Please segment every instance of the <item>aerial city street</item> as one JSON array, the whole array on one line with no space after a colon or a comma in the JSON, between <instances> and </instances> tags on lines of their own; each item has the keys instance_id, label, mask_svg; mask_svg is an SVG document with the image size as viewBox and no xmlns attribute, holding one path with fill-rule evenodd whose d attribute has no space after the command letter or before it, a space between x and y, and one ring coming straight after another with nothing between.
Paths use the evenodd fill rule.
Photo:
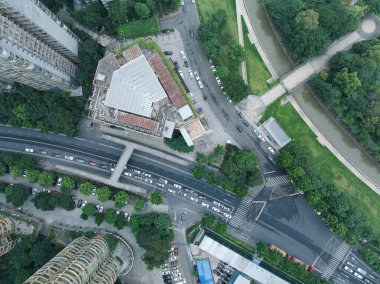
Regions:
<instances>
[{"instance_id":1,"label":"aerial city street","mask_svg":"<svg viewBox=\"0 0 380 284\"><path fill-rule=\"evenodd\" d=\"M0 0L0 283L131 283L183 284L301 283L380 284L380 106L380 1L232 0Z\"/></svg>"}]
</instances>

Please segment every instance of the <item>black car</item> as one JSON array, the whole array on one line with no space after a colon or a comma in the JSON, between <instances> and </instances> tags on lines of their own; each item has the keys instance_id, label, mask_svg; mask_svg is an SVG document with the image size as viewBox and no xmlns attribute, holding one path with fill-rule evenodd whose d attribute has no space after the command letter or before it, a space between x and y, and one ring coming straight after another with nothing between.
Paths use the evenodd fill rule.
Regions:
<instances>
[{"instance_id":1,"label":"black car","mask_svg":"<svg viewBox=\"0 0 380 284\"><path fill-rule=\"evenodd\" d=\"M60 158L61 156L61 155L57 153L53 153L52 156L56 158Z\"/></svg>"},{"instance_id":2,"label":"black car","mask_svg":"<svg viewBox=\"0 0 380 284\"><path fill-rule=\"evenodd\" d=\"M82 199L79 199L77 204L77 208L81 208L83 201Z\"/></svg>"},{"instance_id":3,"label":"black car","mask_svg":"<svg viewBox=\"0 0 380 284\"><path fill-rule=\"evenodd\" d=\"M173 62L175 69L180 69L180 67L177 61L173 61Z\"/></svg>"},{"instance_id":4,"label":"black car","mask_svg":"<svg viewBox=\"0 0 380 284\"><path fill-rule=\"evenodd\" d=\"M80 185L80 182L76 182L74 186L75 191L76 190L79 189Z\"/></svg>"},{"instance_id":5,"label":"black car","mask_svg":"<svg viewBox=\"0 0 380 284\"><path fill-rule=\"evenodd\" d=\"M171 55L174 53L171 51L164 51L164 54L167 55Z\"/></svg>"},{"instance_id":6,"label":"black car","mask_svg":"<svg viewBox=\"0 0 380 284\"><path fill-rule=\"evenodd\" d=\"M194 37L194 33L192 29L190 29L189 32L191 37L193 38Z\"/></svg>"},{"instance_id":7,"label":"black car","mask_svg":"<svg viewBox=\"0 0 380 284\"><path fill-rule=\"evenodd\" d=\"M238 124L237 123L236 127L239 132L243 132L243 128Z\"/></svg>"},{"instance_id":8,"label":"black car","mask_svg":"<svg viewBox=\"0 0 380 284\"><path fill-rule=\"evenodd\" d=\"M171 276L169 275L163 275L163 279L164 281L167 280L171 280Z\"/></svg>"},{"instance_id":9,"label":"black car","mask_svg":"<svg viewBox=\"0 0 380 284\"><path fill-rule=\"evenodd\" d=\"M248 124L247 120L243 119L242 121L244 125L249 126L249 122Z\"/></svg>"},{"instance_id":10,"label":"black car","mask_svg":"<svg viewBox=\"0 0 380 284\"><path fill-rule=\"evenodd\" d=\"M239 117L242 118L243 118L243 116L242 112L241 112L237 110L236 112Z\"/></svg>"},{"instance_id":11,"label":"black car","mask_svg":"<svg viewBox=\"0 0 380 284\"><path fill-rule=\"evenodd\" d=\"M188 61L184 61L185 66L188 67L189 67L189 65Z\"/></svg>"},{"instance_id":12,"label":"black car","mask_svg":"<svg viewBox=\"0 0 380 284\"><path fill-rule=\"evenodd\" d=\"M203 109L201 108L197 108L196 111L198 114L202 113L203 111Z\"/></svg>"}]
</instances>

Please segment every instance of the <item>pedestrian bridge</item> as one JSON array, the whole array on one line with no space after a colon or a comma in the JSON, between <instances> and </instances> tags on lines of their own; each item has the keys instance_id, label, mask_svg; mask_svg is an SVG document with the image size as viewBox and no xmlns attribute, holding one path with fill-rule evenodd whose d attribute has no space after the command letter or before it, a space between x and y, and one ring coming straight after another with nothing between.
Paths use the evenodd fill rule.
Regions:
<instances>
[{"instance_id":1,"label":"pedestrian bridge","mask_svg":"<svg viewBox=\"0 0 380 284\"><path fill-rule=\"evenodd\" d=\"M380 19L377 17L372 15L365 18L360 24L359 28L355 31L339 39L332 44L324 55L310 60L297 67L281 78L280 83L268 91L260 97L265 107L269 105L286 93L291 93L308 81L313 75L318 73L323 70L328 68L328 61L337 53L348 49L356 42L377 37L380 33Z\"/></svg>"}]
</instances>

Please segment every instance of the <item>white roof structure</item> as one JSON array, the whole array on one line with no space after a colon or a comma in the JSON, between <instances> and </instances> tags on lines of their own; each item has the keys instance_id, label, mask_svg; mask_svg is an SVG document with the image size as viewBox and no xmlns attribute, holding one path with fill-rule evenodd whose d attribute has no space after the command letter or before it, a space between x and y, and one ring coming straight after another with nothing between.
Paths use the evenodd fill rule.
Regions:
<instances>
[{"instance_id":1,"label":"white roof structure","mask_svg":"<svg viewBox=\"0 0 380 284\"><path fill-rule=\"evenodd\" d=\"M183 121L184 119L184 121L188 118L193 116L193 113L190 107L186 104L185 106L181 107L178 111L179 114Z\"/></svg>"},{"instance_id":2,"label":"white roof structure","mask_svg":"<svg viewBox=\"0 0 380 284\"><path fill-rule=\"evenodd\" d=\"M262 124L264 128L281 148L283 147L291 141L291 139L278 123L273 117L270 117L267 121Z\"/></svg>"},{"instance_id":3,"label":"white roof structure","mask_svg":"<svg viewBox=\"0 0 380 284\"><path fill-rule=\"evenodd\" d=\"M167 120L166 121L164 126L163 135L166 138L172 138L175 126L175 122L174 122Z\"/></svg>"},{"instance_id":4,"label":"white roof structure","mask_svg":"<svg viewBox=\"0 0 380 284\"><path fill-rule=\"evenodd\" d=\"M127 112L151 118L152 109L154 104L167 97L165 92L152 69L144 55L142 55L125 64L118 70L113 73L111 83L106 95L105 104L107 106Z\"/></svg>"},{"instance_id":5,"label":"white roof structure","mask_svg":"<svg viewBox=\"0 0 380 284\"><path fill-rule=\"evenodd\" d=\"M185 127L182 127L178 130L180 130L180 132L182 135L185 141L189 147L194 145L193 141L192 140Z\"/></svg>"},{"instance_id":6,"label":"white roof structure","mask_svg":"<svg viewBox=\"0 0 380 284\"><path fill-rule=\"evenodd\" d=\"M259 283L272 284L286 284L290 283L282 279L263 268L226 247L217 242L206 235L205 235L202 240L199 246L202 250L215 257L218 259L223 261L254 280Z\"/></svg>"},{"instance_id":7,"label":"white roof structure","mask_svg":"<svg viewBox=\"0 0 380 284\"><path fill-rule=\"evenodd\" d=\"M234 284L250 284L251 282L252 281L241 274L239 274L233 283Z\"/></svg>"}]
</instances>

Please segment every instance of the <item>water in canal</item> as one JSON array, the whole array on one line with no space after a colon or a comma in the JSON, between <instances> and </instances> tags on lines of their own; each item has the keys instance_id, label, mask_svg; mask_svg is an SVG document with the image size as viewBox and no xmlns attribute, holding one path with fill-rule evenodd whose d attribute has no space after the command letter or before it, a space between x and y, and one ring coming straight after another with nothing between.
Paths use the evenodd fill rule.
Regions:
<instances>
[{"instance_id":1,"label":"water in canal","mask_svg":"<svg viewBox=\"0 0 380 284\"><path fill-rule=\"evenodd\" d=\"M361 171L367 175L370 179L378 185L380 185L380 165L372 160L362 151L354 143L339 127L336 123L321 106L315 98L307 89L303 88L298 91L295 97L300 106L303 110L318 128L327 138L342 154L347 159ZM262 4L262 0L245 0L245 4L252 24L259 39L263 47L267 53L274 67L280 76L284 75L292 69L292 65L286 55L276 37L272 29Z\"/></svg>"}]
</instances>

